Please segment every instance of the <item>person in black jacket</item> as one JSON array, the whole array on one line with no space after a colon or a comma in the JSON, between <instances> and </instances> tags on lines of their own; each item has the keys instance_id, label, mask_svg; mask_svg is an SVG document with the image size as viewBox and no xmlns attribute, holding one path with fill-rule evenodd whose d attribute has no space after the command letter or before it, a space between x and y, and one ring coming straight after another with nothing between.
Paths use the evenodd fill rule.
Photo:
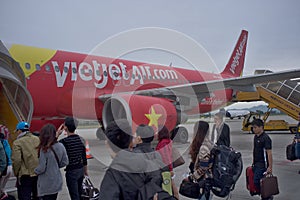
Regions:
<instances>
[{"instance_id":1,"label":"person in black jacket","mask_svg":"<svg viewBox=\"0 0 300 200\"><path fill-rule=\"evenodd\" d=\"M157 168L153 162L145 158L144 154L133 152L128 148L132 146L132 130L127 120L121 119L110 123L105 131L107 146L109 147L113 160L106 172L100 186L100 195L99 199L120 200L118 199L127 200L157 199L157 195L162 189L157 183L161 183L162 179L160 171L156 170Z\"/></svg>"},{"instance_id":2,"label":"person in black jacket","mask_svg":"<svg viewBox=\"0 0 300 200\"><path fill-rule=\"evenodd\" d=\"M224 122L224 117L223 113L219 112L214 115L214 121L215 123L212 130L211 141L217 145L224 145L228 147L230 146L230 130L229 126L225 123Z\"/></svg>"}]
</instances>

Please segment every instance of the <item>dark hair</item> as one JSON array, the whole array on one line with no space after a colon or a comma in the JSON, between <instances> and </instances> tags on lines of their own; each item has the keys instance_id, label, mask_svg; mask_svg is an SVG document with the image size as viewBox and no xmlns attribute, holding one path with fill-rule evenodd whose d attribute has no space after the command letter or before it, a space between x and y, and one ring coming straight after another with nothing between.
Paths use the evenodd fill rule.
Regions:
<instances>
[{"instance_id":1,"label":"dark hair","mask_svg":"<svg viewBox=\"0 0 300 200\"><path fill-rule=\"evenodd\" d=\"M54 125L52 124L45 124L40 131L39 137L40 141L40 142L37 148L39 153L41 149L43 152L47 152L47 151L53 144L57 143L56 133L56 129Z\"/></svg>"},{"instance_id":2,"label":"dark hair","mask_svg":"<svg viewBox=\"0 0 300 200\"><path fill-rule=\"evenodd\" d=\"M264 124L263 120L259 119L254 119L251 123L252 126L257 125L255 126L262 127L264 126Z\"/></svg>"},{"instance_id":3,"label":"dark hair","mask_svg":"<svg viewBox=\"0 0 300 200\"><path fill-rule=\"evenodd\" d=\"M127 149L129 146L131 142L133 137L132 135L132 131L131 127L126 119L121 119L114 121L110 122L105 130L105 133L108 143L114 152L117 152L121 149Z\"/></svg>"},{"instance_id":4,"label":"dark hair","mask_svg":"<svg viewBox=\"0 0 300 200\"><path fill-rule=\"evenodd\" d=\"M158 141L161 141L163 139L169 139L170 137L170 133L166 126L162 125L164 126L159 126L158 137Z\"/></svg>"},{"instance_id":5,"label":"dark hair","mask_svg":"<svg viewBox=\"0 0 300 200\"><path fill-rule=\"evenodd\" d=\"M195 123L194 128L194 138L191 145L189 154L191 155L192 162L195 162L201 146L208 132L209 126L209 124L205 121L199 121Z\"/></svg>"},{"instance_id":6,"label":"dark hair","mask_svg":"<svg viewBox=\"0 0 300 200\"><path fill-rule=\"evenodd\" d=\"M154 137L154 132L153 128L147 125L143 124L142 124L137 127L136 132L137 136L140 136L144 144L145 143L151 143L153 141Z\"/></svg>"},{"instance_id":7,"label":"dark hair","mask_svg":"<svg viewBox=\"0 0 300 200\"><path fill-rule=\"evenodd\" d=\"M224 114L222 112L218 112L214 115L216 116L223 120Z\"/></svg>"},{"instance_id":8,"label":"dark hair","mask_svg":"<svg viewBox=\"0 0 300 200\"><path fill-rule=\"evenodd\" d=\"M72 117L66 117L65 120L64 125L67 127L68 131L72 133L75 132L76 129L78 124L78 120Z\"/></svg>"}]
</instances>

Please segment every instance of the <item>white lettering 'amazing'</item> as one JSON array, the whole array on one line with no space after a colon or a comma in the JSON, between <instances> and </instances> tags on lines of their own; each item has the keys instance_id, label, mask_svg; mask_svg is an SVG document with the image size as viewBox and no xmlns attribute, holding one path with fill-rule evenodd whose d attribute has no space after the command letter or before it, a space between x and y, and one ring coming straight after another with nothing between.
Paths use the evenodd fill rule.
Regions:
<instances>
[{"instance_id":1,"label":"white lettering 'amazing'","mask_svg":"<svg viewBox=\"0 0 300 200\"><path fill-rule=\"evenodd\" d=\"M83 62L79 63L79 65L75 62L64 62L64 66L61 72L60 68L57 61L51 61L54 70L56 79L57 87L63 87L70 70L69 70L71 65L71 81L76 81L78 77L84 81L90 81L94 80L94 86L99 89L101 89L107 86L109 77L114 81L119 81L122 79L125 81L129 81L129 84L132 85L137 81L142 85L145 79L170 79L174 80L179 78L174 70L165 69L154 69L152 74L150 66L132 66L131 74L126 70L127 66L120 61L118 66L118 64L102 64L99 63L94 59L91 64L87 62Z\"/></svg>"},{"instance_id":2,"label":"white lettering 'amazing'","mask_svg":"<svg viewBox=\"0 0 300 200\"><path fill-rule=\"evenodd\" d=\"M233 60L232 63L230 67L230 71L234 74L235 74L235 70L236 68L239 64L239 60L243 53L243 51L247 38L247 37L245 34L242 41L239 46L239 47L236 51L236 53L234 57L233 56Z\"/></svg>"}]
</instances>

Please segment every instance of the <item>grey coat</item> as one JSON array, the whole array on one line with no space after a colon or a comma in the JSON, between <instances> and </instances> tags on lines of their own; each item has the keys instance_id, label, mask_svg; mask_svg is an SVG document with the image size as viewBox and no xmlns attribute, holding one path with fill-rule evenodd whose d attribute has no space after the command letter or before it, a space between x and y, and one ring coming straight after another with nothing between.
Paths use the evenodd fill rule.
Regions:
<instances>
[{"instance_id":1,"label":"grey coat","mask_svg":"<svg viewBox=\"0 0 300 200\"><path fill-rule=\"evenodd\" d=\"M46 153L41 150L39 160L39 164L36 169L35 167L35 172L38 176L38 186L37 184L38 192L38 197L42 196L47 195L58 193L62 188L63 183L62 176L60 170L60 168L65 167L68 163L69 162L65 148L62 143L56 143L52 146L57 156L59 161L59 165L52 150L48 149Z\"/></svg>"}]
</instances>

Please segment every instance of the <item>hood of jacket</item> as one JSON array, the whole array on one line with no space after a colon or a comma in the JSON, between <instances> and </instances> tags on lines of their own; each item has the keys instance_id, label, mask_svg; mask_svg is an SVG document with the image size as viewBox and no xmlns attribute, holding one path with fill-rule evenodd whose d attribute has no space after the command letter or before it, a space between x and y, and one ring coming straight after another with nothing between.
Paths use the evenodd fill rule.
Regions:
<instances>
[{"instance_id":1,"label":"hood of jacket","mask_svg":"<svg viewBox=\"0 0 300 200\"><path fill-rule=\"evenodd\" d=\"M118 152L118 153L111 163L110 168L117 169L115 170L131 173L140 173L151 172L159 169L160 167L154 162L150 160L145 157L144 153L131 152L131 151L126 150L122 150ZM155 153L157 152L152 152Z\"/></svg>"}]
</instances>

